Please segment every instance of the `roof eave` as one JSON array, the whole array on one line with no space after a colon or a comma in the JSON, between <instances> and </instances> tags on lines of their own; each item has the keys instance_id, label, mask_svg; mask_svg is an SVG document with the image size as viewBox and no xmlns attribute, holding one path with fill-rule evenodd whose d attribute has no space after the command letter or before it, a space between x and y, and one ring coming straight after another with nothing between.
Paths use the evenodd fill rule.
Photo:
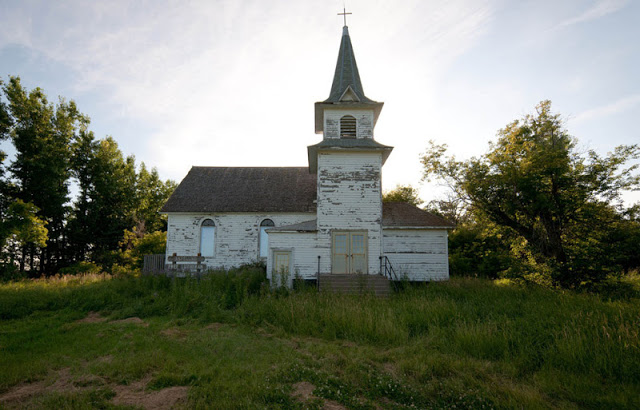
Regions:
<instances>
[{"instance_id":1,"label":"roof eave","mask_svg":"<svg viewBox=\"0 0 640 410\"><path fill-rule=\"evenodd\" d=\"M377 148L373 147L317 147L317 145L312 145L307 147L308 151L309 173L317 173L317 154L320 152L348 152L352 151L365 152L382 152L382 164L383 166L393 149L393 147L388 147L386 146Z\"/></svg>"},{"instance_id":2,"label":"roof eave","mask_svg":"<svg viewBox=\"0 0 640 410\"><path fill-rule=\"evenodd\" d=\"M455 226L406 226L384 225L384 223L383 222L382 229L387 229L410 230L451 230L455 229Z\"/></svg>"}]
</instances>

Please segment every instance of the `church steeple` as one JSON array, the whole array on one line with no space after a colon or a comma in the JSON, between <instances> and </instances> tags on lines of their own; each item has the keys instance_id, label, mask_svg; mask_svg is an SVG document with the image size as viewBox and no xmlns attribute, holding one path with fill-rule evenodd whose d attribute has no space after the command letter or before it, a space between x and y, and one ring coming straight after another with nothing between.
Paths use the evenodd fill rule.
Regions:
<instances>
[{"instance_id":1,"label":"church steeple","mask_svg":"<svg viewBox=\"0 0 640 410\"><path fill-rule=\"evenodd\" d=\"M333 82L329 98L323 102L328 103L334 103L342 101L346 98L352 101L374 103L374 102L365 96L360 77L349 33L347 25L344 26Z\"/></svg>"},{"instance_id":2,"label":"church steeple","mask_svg":"<svg viewBox=\"0 0 640 410\"><path fill-rule=\"evenodd\" d=\"M360 77L348 28L346 24L343 28L340 46L330 94L326 100L315 103L315 133L323 133L325 138L340 138L339 132L332 129L327 133L326 127L336 123L330 118L337 114L336 110L348 110L353 112L352 117L367 111L372 115L369 120L363 119L361 128L358 120L356 137L373 139L373 129L384 103L372 100L365 95ZM331 110L335 114L328 115ZM344 15L349 14L345 11Z\"/></svg>"},{"instance_id":3,"label":"church steeple","mask_svg":"<svg viewBox=\"0 0 640 410\"><path fill-rule=\"evenodd\" d=\"M308 147L309 171L315 173L325 165L319 165L319 157L326 154L339 152L343 154L341 160L353 161L373 153L379 156L380 168L394 148L376 142L374 138L374 128L384 103L372 100L365 95L359 73L346 21L343 30L337 62L329 98L323 101L315 103L315 132L323 134L323 140L319 143Z\"/></svg>"}]
</instances>

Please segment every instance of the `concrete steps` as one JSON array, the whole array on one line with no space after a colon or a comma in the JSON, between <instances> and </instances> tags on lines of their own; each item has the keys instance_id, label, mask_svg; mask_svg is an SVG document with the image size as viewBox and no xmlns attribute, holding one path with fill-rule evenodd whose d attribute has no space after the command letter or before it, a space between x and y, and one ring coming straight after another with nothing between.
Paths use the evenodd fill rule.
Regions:
<instances>
[{"instance_id":1,"label":"concrete steps","mask_svg":"<svg viewBox=\"0 0 640 410\"><path fill-rule=\"evenodd\" d=\"M379 275L355 274L321 274L319 277L319 288L320 292L349 293L373 293L378 296L388 296L391 292L391 283L386 277Z\"/></svg>"}]
</instances>

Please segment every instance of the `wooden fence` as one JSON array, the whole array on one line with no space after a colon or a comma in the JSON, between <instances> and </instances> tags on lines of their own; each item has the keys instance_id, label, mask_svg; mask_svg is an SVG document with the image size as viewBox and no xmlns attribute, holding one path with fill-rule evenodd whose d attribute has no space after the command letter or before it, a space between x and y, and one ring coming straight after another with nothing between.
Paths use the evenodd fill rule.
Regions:
<instances>
[{"instance_id":1,"label":"wooden fence","mask_svg":"<svg viewBox=\"0 0 640 410\"><path fill-rule=\"evenodd\" d=\"M143 272L145 274L165 272L165 254L151 254L149 255L144 255Z\"/></svg>"}]
</instances>

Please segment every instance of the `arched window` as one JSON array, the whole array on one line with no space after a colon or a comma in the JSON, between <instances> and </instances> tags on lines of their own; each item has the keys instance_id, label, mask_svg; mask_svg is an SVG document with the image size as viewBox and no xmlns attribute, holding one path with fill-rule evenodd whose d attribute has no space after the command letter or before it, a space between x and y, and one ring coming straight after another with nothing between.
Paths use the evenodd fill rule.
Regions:
<instances>
[{"instance_id":1,"label":"arched window","mask_svg":"<svg viewBox=\"0 0 640 410\"><path fill-rule=\"evenodd\" d=\"M270 219L266 219L261 222L260 226L259 237L259 256L262 258L266 258L268 255L268 234L266 233L266 229L270 228L275 226L274 222Z\"/></svg>"},{"instance_id":2,"label":"arched window","mask_svg":"<svg viewBox=\"0 0 640 410\"><path fill-rule=\"evenodd\" d=\"M350 115L346 115L340 118L340 138L356 138L357 134L356 122L356 118Z\"/></svg>"},{"instance_id":3,"label":"arched window","mask_svg":"<svg viewBox=\"0 0 640 410\"><path fill-rule=\"evenodd\" d=\"M201 224L200 235L200 252L201 256L210 257L214 256L215 234L215 224L213 220L209 219L205 219Z\"/></svg>"}]
</instances>

